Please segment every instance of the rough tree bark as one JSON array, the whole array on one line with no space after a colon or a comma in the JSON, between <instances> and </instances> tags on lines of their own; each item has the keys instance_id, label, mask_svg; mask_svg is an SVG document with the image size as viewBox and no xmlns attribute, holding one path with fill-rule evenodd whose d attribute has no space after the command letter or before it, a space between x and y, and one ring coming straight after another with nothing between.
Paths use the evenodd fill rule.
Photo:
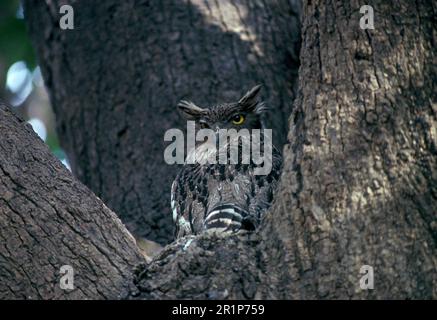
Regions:
<instances>
[{"instance_id":1,"label":"rough tree bark","mask_svg":"<svg viewBox=\"0 0 437 320\"><path fill-rule=\"evenodd\" d=\"M114 213L107 208L90 190L77 181L24 121L18 118L4 105L0 104L0 273L0 299L47 299L68 298L72 299L87 298L124 298L131 290L132 271L135 265L144 260L136 248L135 241ZM60 267L68 264L74 268L74 285L76 289L68 293L60 288Z\"/></svg>"},{"instance_id":2,"label":"rough tree bark","mask_svg":"<svg viewBox=\"0 0 437 320\"><path fill-rule=\"evenodd\" d=\"M279 240L280 245L275 258L270 261L268 273L276 276L270 280L282 289L282 297L312 298L317 297L339 298L360 297L383 298L437 298L436 248L437 180L436 57L434 48L436 27L434 19L436 10L428 1L370 2L375 10L375 30L360 30L359 25L359 5L355 2L342 4L332 1L325 3L314 1L304 7L303 36L300 75L300 90L290 122L290 144L285 152L286 164L277 203L263 233ZM358 286L359 270L364 264L373 266L375 271L375 290L361 291Z\"/></svg>"},{"instance_id":3,"label":"rough tree bark","mask_svg":"<svg viewBox=\"0 0 437 320\"><path fill-rule=\"evenodd\" d=\"M163 157L165 145L163 139L166 129L185 127L174 107L180 99L193 99L200 104L233 101L256 83L264 84L263 96L275 109L272 124L277 129L276 142L281 145L285 142L287 127L286 120L290 113L298 66L299 24L298 16L299 6L297 1L249 1L245 0L207 1L202 0L170 1L107 0L103 1L52 1L26 0L24 4L30 34L37 52L46 84L50 90L52 103L57 117L57 127L61 142L71 163L74 174L114 210L131 231L140 236L166 244L173 239L173 227L169 203L169 190L178 168L165 164ZM74 10L75 30L60 30L58 22L60 18L59 7L69 2Z\"/></svg>"},{"instance_id":4,"label":"rough tree bark","mask_svg":"<svg viewBox=\"0 0 437 320\"><path fill-rule=\"evenodd\" d=\"M412 3L403 0L392 4L380 1L370 3L375 9L375 30L360 30L359 25L359 4L327 1L310 1L303 5L301 66L299 76L299 90L290 119L288 141L284 153L284 169L275 203L258 231L224 238L211 235L183 239L168 246L151 263L139 265L135 273L136 289L130 292L130 297L149 298L437 298L436 281L437 135L435 71L435 8L427 1ZM361 290L359 284L361 265L374 266L375 290ZM49 164L45 157L28 160ZM101 230L107 222L95 225L95 230ZM13 260L6 258L4 263L16 266ZM59 226L59 222L45 221L50 226ZM95 211L94 218L99 219L102 213ZM21 157L12 153L10 161ZM55 249L62 250L63 246L54 243ZM19 191L8 188L13 195ZM114 245L114 260L118 256ZM94 258L86 254L85 260ZM29 169L24 177L34 171ZM85 235L93 232L82 230ZM134 252L127 248L125 253Z\"/></svg>"}]
</instances>

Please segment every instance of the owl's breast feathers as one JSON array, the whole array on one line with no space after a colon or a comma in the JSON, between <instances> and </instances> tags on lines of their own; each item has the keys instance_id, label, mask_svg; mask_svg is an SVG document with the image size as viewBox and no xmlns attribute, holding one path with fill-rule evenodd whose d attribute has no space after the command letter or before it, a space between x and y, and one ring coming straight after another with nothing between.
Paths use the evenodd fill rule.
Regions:
<instances>
[{"instance_id":1,"label":"owl's breast feathers","mask_svg":"<svg viewBox=\"0 0 437 320\"><path fill-rule=\"evenodd\" d=\"M278 150L273 147L272 160L272 169L268 175L254 175L254 169L258 166L252 162L248 164L225 165L221 164L185 164L172 184L171 193L171 205L174 221L176 225L176 234L177 238L190 234L198 234L206 230L214 230L226 232L231 231L236 231L241 229L252 230L256 228L264 214L271 204L282 166L282 159Z\"/></svg>"}]
</instances>

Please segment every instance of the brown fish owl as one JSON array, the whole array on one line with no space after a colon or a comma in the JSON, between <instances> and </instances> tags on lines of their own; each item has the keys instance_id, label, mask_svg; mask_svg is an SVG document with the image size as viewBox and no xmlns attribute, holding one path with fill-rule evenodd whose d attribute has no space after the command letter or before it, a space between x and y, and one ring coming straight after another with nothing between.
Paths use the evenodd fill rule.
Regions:
<instances>
[{"instance_id":1,"label":"brown fish owl","mask_svg":"<svg viewBox=\"0 0 437 320\"><path fill-rule=\"evenodd\" d=\"M237 145L239 150L238 161L226 163L194 162L187 161L189 157L199 159L212 156L206 154L210 149L205 147L212 142L208 139L197 143L195 150L188 151L187 160L171 186L171 203L177 238L191 234L199 234L208 230L213 230L217 232L235 232L241 230L254 230L271 204L282 166L282 160L279 151L273 146L271 150L271 170L266 174L255 174L257 167L263 165L251 160L247 162L242 161L241 151L242 141L238 140ZM212 129L216 134L221 129L228 129L256 131L252 129L264 129L263 116L268 110L265 104L259 100L260 86L255 86L244 95L238 102L221 104L206 108L202 108L191 102L181 101L178 105L178 109L187 120L194 121L196 130L205 129ZM266 135L261 135L260 144L267 143ZM225 152L229 153L229 146L225 146ZM224 150L219 148L217 154Z\"/></svg>"}]
</instances>

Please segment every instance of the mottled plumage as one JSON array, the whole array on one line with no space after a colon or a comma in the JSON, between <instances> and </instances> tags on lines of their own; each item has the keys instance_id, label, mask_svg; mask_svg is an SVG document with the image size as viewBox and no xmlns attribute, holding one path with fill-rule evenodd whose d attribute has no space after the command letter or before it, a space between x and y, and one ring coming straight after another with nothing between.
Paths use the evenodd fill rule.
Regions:
<instances>
[{"instance_id":1,"label":"mottled plumage","mask_svg":"<svg viewBox=\"0 0 437 320\"><path fill-rule=\"evenodd\" d=\"M272 154L272 169L268 175L254 175L254 169L258 166L252 161L248 164L242 164L240 156L238 164L185 164L172 184L171 193L171 205L176 226L176 234L177 238L190 234L198 234L206 230L213 230L225 232L243 230L255 230L266 210L270 206L279 176L282 162L279 151L273 147ZM247 93L237 103L222 104L208 108L201 108L190 102L182 101L178 106L185 118L196 122L196 128L227 129L260 129L264 127L262 117L263 113L267 110L266 105L258 100L260 86L256 86ZM207 142L200 142L196 147L197 157L202 156L203 148ZM244 120L241 124L236 121L241 114Z\"/></svg>"}]
</instances>

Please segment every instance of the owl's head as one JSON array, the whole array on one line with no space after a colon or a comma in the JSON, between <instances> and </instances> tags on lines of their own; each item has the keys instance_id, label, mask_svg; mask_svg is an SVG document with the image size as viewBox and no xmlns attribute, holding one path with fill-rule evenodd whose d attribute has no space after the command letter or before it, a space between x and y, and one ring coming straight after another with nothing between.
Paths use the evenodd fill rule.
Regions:
<instances>
[{"instance_id":1,"label":"owl's head","mask_svg":"<svg viewBox=\"0 0 437 320\"><path fill-rule=\"evenodd\" d=\"M200 107L189 101L181 101L178 105L179 110L186 120L190 120L195 121L197 127L202 128L207 128L216 131L219 129L234 129L238 130L243 129L263 129L263 115L267 110L266 105L260 101L258 96L262 86L258 85L249 90L238 102L220 104L210 107L204 108Z\"/></svg>"}]
</instances>

